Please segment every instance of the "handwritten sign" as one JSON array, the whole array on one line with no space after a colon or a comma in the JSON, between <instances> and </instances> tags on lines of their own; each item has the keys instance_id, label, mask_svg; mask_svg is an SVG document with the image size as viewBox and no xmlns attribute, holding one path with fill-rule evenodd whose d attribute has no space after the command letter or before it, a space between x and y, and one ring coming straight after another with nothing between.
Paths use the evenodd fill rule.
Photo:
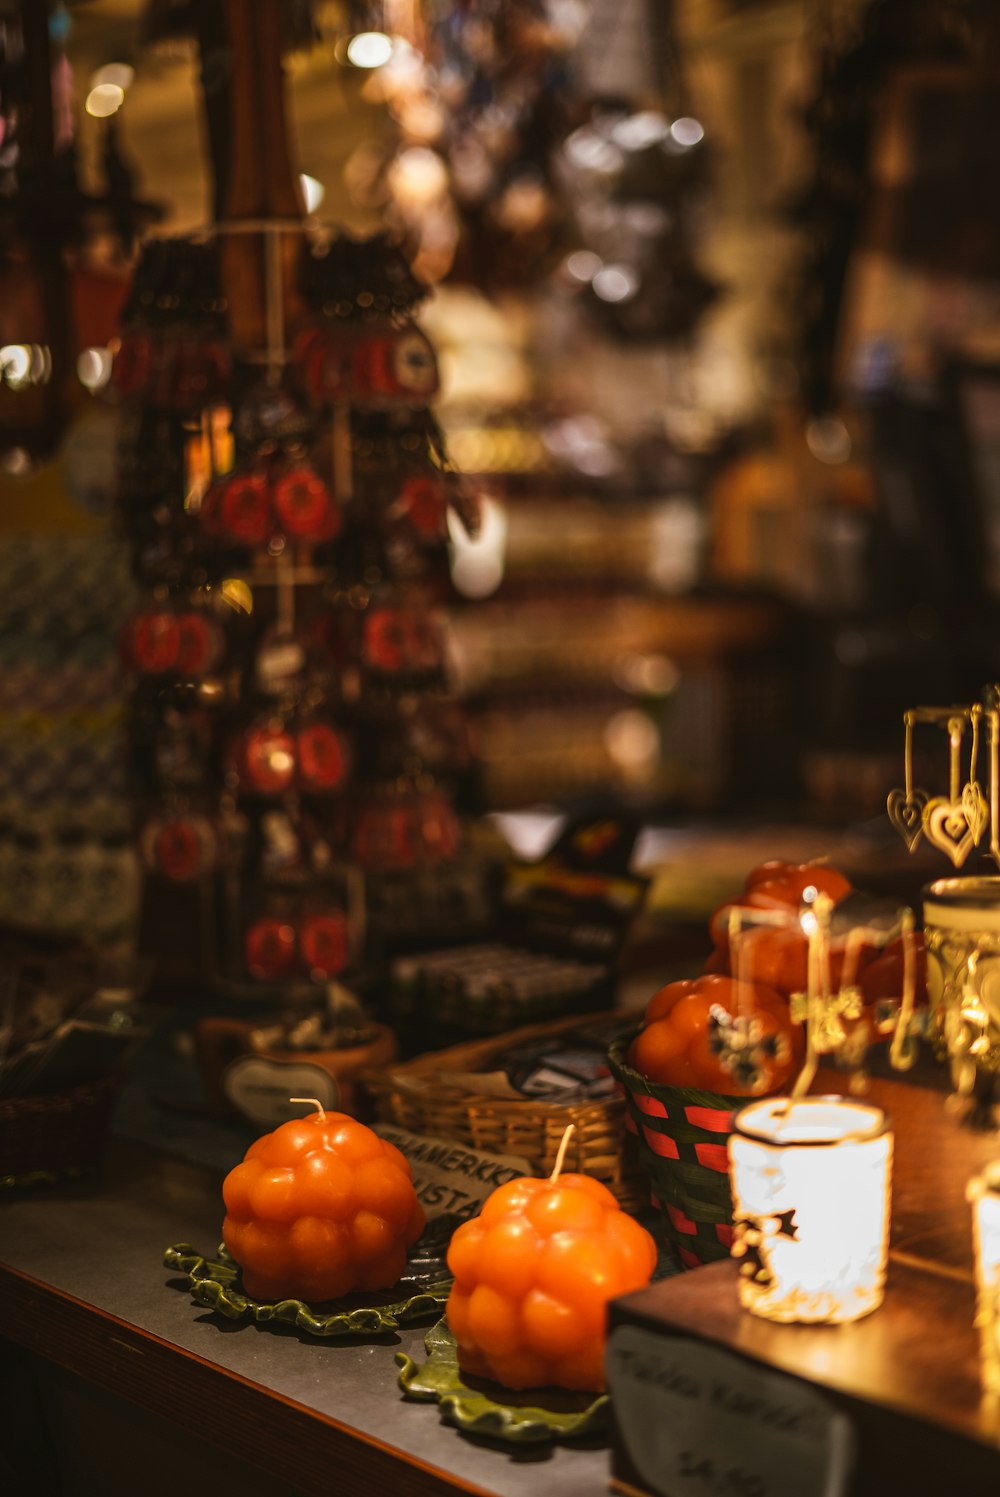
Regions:
<instances>
[{"instance_id":1,"label":"handwritten sign","mask_svg":"<svg viewBox=\"0 0 1000 1497\"><path fill-rule=\"evenodd\" d=\"M463 1219L475 1216L488 1196L499 1186L516 1177L535 1173L529 1163L516 1157L495 1155L452 1142L413 1134L394 1125L376 1124L375 1131L398 1147L410 1163L417 1195L429 1218L448 1213L455 1213Z\"/></svg>"},{"instance_id":2,"label":"handwritten sign","mask_svg":"<svg viewBox=\"0 0 1000 1497\"><path fill-rule=\"evenodd\" d=\"M818 1391L791 1378L753 1365L719 1348L680 1337L664 1336L630 1324L613 1328L607 1347L606 1370L621 1440L631 1462L649 1491L664 1497L844 1497L853 1462L854 1440L851 1422Z\"/></svg>"}]
</instances>

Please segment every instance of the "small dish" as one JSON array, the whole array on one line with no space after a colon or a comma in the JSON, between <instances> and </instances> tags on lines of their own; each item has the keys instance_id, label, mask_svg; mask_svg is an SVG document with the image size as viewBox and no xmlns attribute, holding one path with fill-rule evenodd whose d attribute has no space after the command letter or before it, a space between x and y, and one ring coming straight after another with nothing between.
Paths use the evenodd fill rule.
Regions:
<instances>
[{"instance_id":1,"label":"small dish","mask_svg":"<svg viewBox=\"0 0 1000 1497\"><path fill-rule=\"evenodd\" d=\"M432 1221L421 1238L409 1250L407 1271L393 1288L380 1292L361 1292L317 1306L296 1298L260 1302L243 1291L239 1267L222 1245L214 1257L204 1257L186 1242L166 1248L163 1266L186 1276L193 1301L231 1321L278 1322L323 1339L380 1337L439 1314L447 1300L452 1281L444 1257L456 1221L441 1216Z\"/></svg>"},{"instance_id":2,"label":"small dish","mask_svg":"<svg viewBox=\"0 0 1000 1497\"><path fill-rule=\"evenodd\" d=\"M426 1363L418 1364L404 1352L396 1352L400 1386L407 1399L439 1403L442 1419L467 1434L517 1446L537 1446L580 1439L603 1444L609 1435L610 1397L606 1394L575 1393L558 1389L532 1389L521 1394L464 1374L459 1367L455 1338L443 1318L425 1335Z\"/></svg>"}]
</instances>

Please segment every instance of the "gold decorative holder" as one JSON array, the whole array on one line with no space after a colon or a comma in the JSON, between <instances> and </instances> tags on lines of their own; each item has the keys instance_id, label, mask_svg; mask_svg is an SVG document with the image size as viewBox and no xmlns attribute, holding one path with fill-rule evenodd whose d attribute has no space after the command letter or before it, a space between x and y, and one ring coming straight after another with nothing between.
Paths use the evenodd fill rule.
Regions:
<instances>
[{"instance_id":1,"label":"gold decorative holder","mask_svg":"<svg viewBox=\"0 0 1000 1497\"><path fill-rule=\"evenodd\" d=\"M1000 867L1000 712L996 704L996 688L992 688L985 703L966 707L909 709L904 715L904 787L891 790L887 802L888 816L912 852L922 837L949 857L955 867L961 867L990 827L989 853ZM946 728L950 747L948 795L931 795L913 785L913 729L920 724ZM988 770L988 799L978 779L980 742L985 728ZM962 748L967 729L970 733L968 779L963 779Z\"/></svg>"},{"instance_id":2,"label":"gold decorative holder","mask_svg":"<svg viewBox=\"0 0 1000 1497\"><path fill-rule=\"evenodd\" d=\"M963 1098L972 1095L977 1070L1000 1074L1000 877L965 877L937 880L924 890L925 935L928 989L938 1045L948 1057L957 1094Z\"/></svg>"},{"instance_id":3,"label":"gold decorative holder","mask_svg":"<svg viewBox=\"0 0 1000 1497\"><path fill-rule=\"evenodd\" d=\"M863 1062L872 1034L869 1025L861 1023L865 1007L857 979L861 953L865 947L881 948L899 936L903 949L903 989L899 1005L882 1005L873 1026L879 1036L891 1035L890 1062L896 1070L908 1070L916 1061L917 1047L915 922L912 910L901 908L889 926L861 923L851 926L844 936L833 935L835 905L828 895L815 891L815 897L798 910L783 908L770 910L733 906L729 918L729 938L734 976L749 993L753 930L768 927L806 935L808 950L806 991L793 994L790 1001L791 1021L804 1026L806 1049L804 1063L791 1091L794 1100L809 1092L822 1057L837 1056L852 1072L852 1083L858 1090L864 1085ZM838 983L832 981L834 949L843 956ZM738 1031L733 1043L742 1043Z\"/></svg>"},{"instance_id":4,"label":"gold decorative holder","mask_svg":"<svg viewBox=\"0 0 1000 1497\"><path fill-rule=\"evenodd\" d=\"M912 852L923 837L960 869L989 831L988 852L1000 867L1000 687L988 688L982 704L944 708L917 707L904 713L904 786L888 793L888 817ZM939 1050L947 1056L959 1098L972 1095L977 1071L1000 1075L1000 878L972 876L938 880L924 891L925 935L932 1023ZM945 729L949 743L948 795L933 795L913 784L913 733L920 724ZM980 780L980 748L986 740L986 792ZM968 734L968 758L963 763L963 750Z\"/></svg>"}]
</instances>

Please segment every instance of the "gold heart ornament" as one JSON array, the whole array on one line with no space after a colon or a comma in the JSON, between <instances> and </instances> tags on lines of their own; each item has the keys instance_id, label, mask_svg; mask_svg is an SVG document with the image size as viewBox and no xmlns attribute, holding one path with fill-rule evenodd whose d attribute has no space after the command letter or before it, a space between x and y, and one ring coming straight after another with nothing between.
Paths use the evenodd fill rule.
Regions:
<instances>
[{"instance_id":1,"label":"gold heart ornament","mask_svg":"<svg viewBox=\"0 0 1000 1497\"><path fill-rule=\"evenodd\" d=\"M987 827L989 816L989 807L985 796L978 782L972 781L964 785L961 801L963 811L973 836L974 845L978 843Z\"/></svg>"},{"instance_id":2,"label":"gold heart ornament","mask_svg":"<svg viewBox=\"0 0 1000 1497\"><path fill-rule=\"evenodd\" d=\"M980 839L987 823L988 811L982 792L976 783L965 786L961 800L953 801L945 797L938 797L928 801L924 811L924 830L929 842L949 856L956 867L961 866Z\"/></svg>"},{"instance_id":3,"label":"gold heart ornament","mask_svg":"<svg viewBox=\"0 0 1000 1497\"><path fill-rule=\"evenodd\" d=\"M890 821L903 839L909 851L913 851L923 832L923 817L928 798L925 792L921 791L906 792L899 788L891 790L887 799L887 810Z\"/></svg>"}]
</instances>

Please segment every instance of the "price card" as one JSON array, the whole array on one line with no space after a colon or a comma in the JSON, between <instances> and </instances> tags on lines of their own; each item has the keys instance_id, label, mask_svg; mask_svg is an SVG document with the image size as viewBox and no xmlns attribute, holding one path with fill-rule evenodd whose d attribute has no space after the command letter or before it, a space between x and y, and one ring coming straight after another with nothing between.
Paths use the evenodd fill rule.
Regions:
<instances>
[{"instance_id":1,"label":"price card","mask_svg":"<svg viewBox=\"0 0 1000 1497\"><path fill-rule=\"evenodd\" d=\"M222 1084L226 1097L238 1111L255 1123L272 1127L303 1115L302 1105L289 1100L293 1097L306 1097L317 1100L325 1110L336 1111L341 1103L341 1092L336 1078L322 1067L306 1061L280 1061L261 1056L243 1056L231 1063L224 1073Z\"/></svg>"},{"instance_id":2,"label":"price card","mask_svg":"<svg viewBox=\"0 0 1000 1497\"><path fill-rule=\"evenodd\" d=\"M527 1161L514 1156L496 1155L449 1141L413 1134L392 1124L378 1123L374 1130L401 1150L411 1165L414 1187L428 1218L453 1213L465 1220L477 1213L486 1199L498 1186L521 1175L532 1175L536 1172Z\"/></svg>"},{"instance_id":3,"label":"price card","mask_svg":"<svg viewBox=\"0 0 1000 1497\"><path fill-rule=\"evenodd\" d=\"M754 1365L719 1348L679 1336L665 1336L630 1324L613 1328L607 1347L606 1369L622 1446L639 1478L656 1497L845 1497L853 1461L855 1442L850 1420L818 1391L787 1376Z\"/></svg>"}]
</instances>

